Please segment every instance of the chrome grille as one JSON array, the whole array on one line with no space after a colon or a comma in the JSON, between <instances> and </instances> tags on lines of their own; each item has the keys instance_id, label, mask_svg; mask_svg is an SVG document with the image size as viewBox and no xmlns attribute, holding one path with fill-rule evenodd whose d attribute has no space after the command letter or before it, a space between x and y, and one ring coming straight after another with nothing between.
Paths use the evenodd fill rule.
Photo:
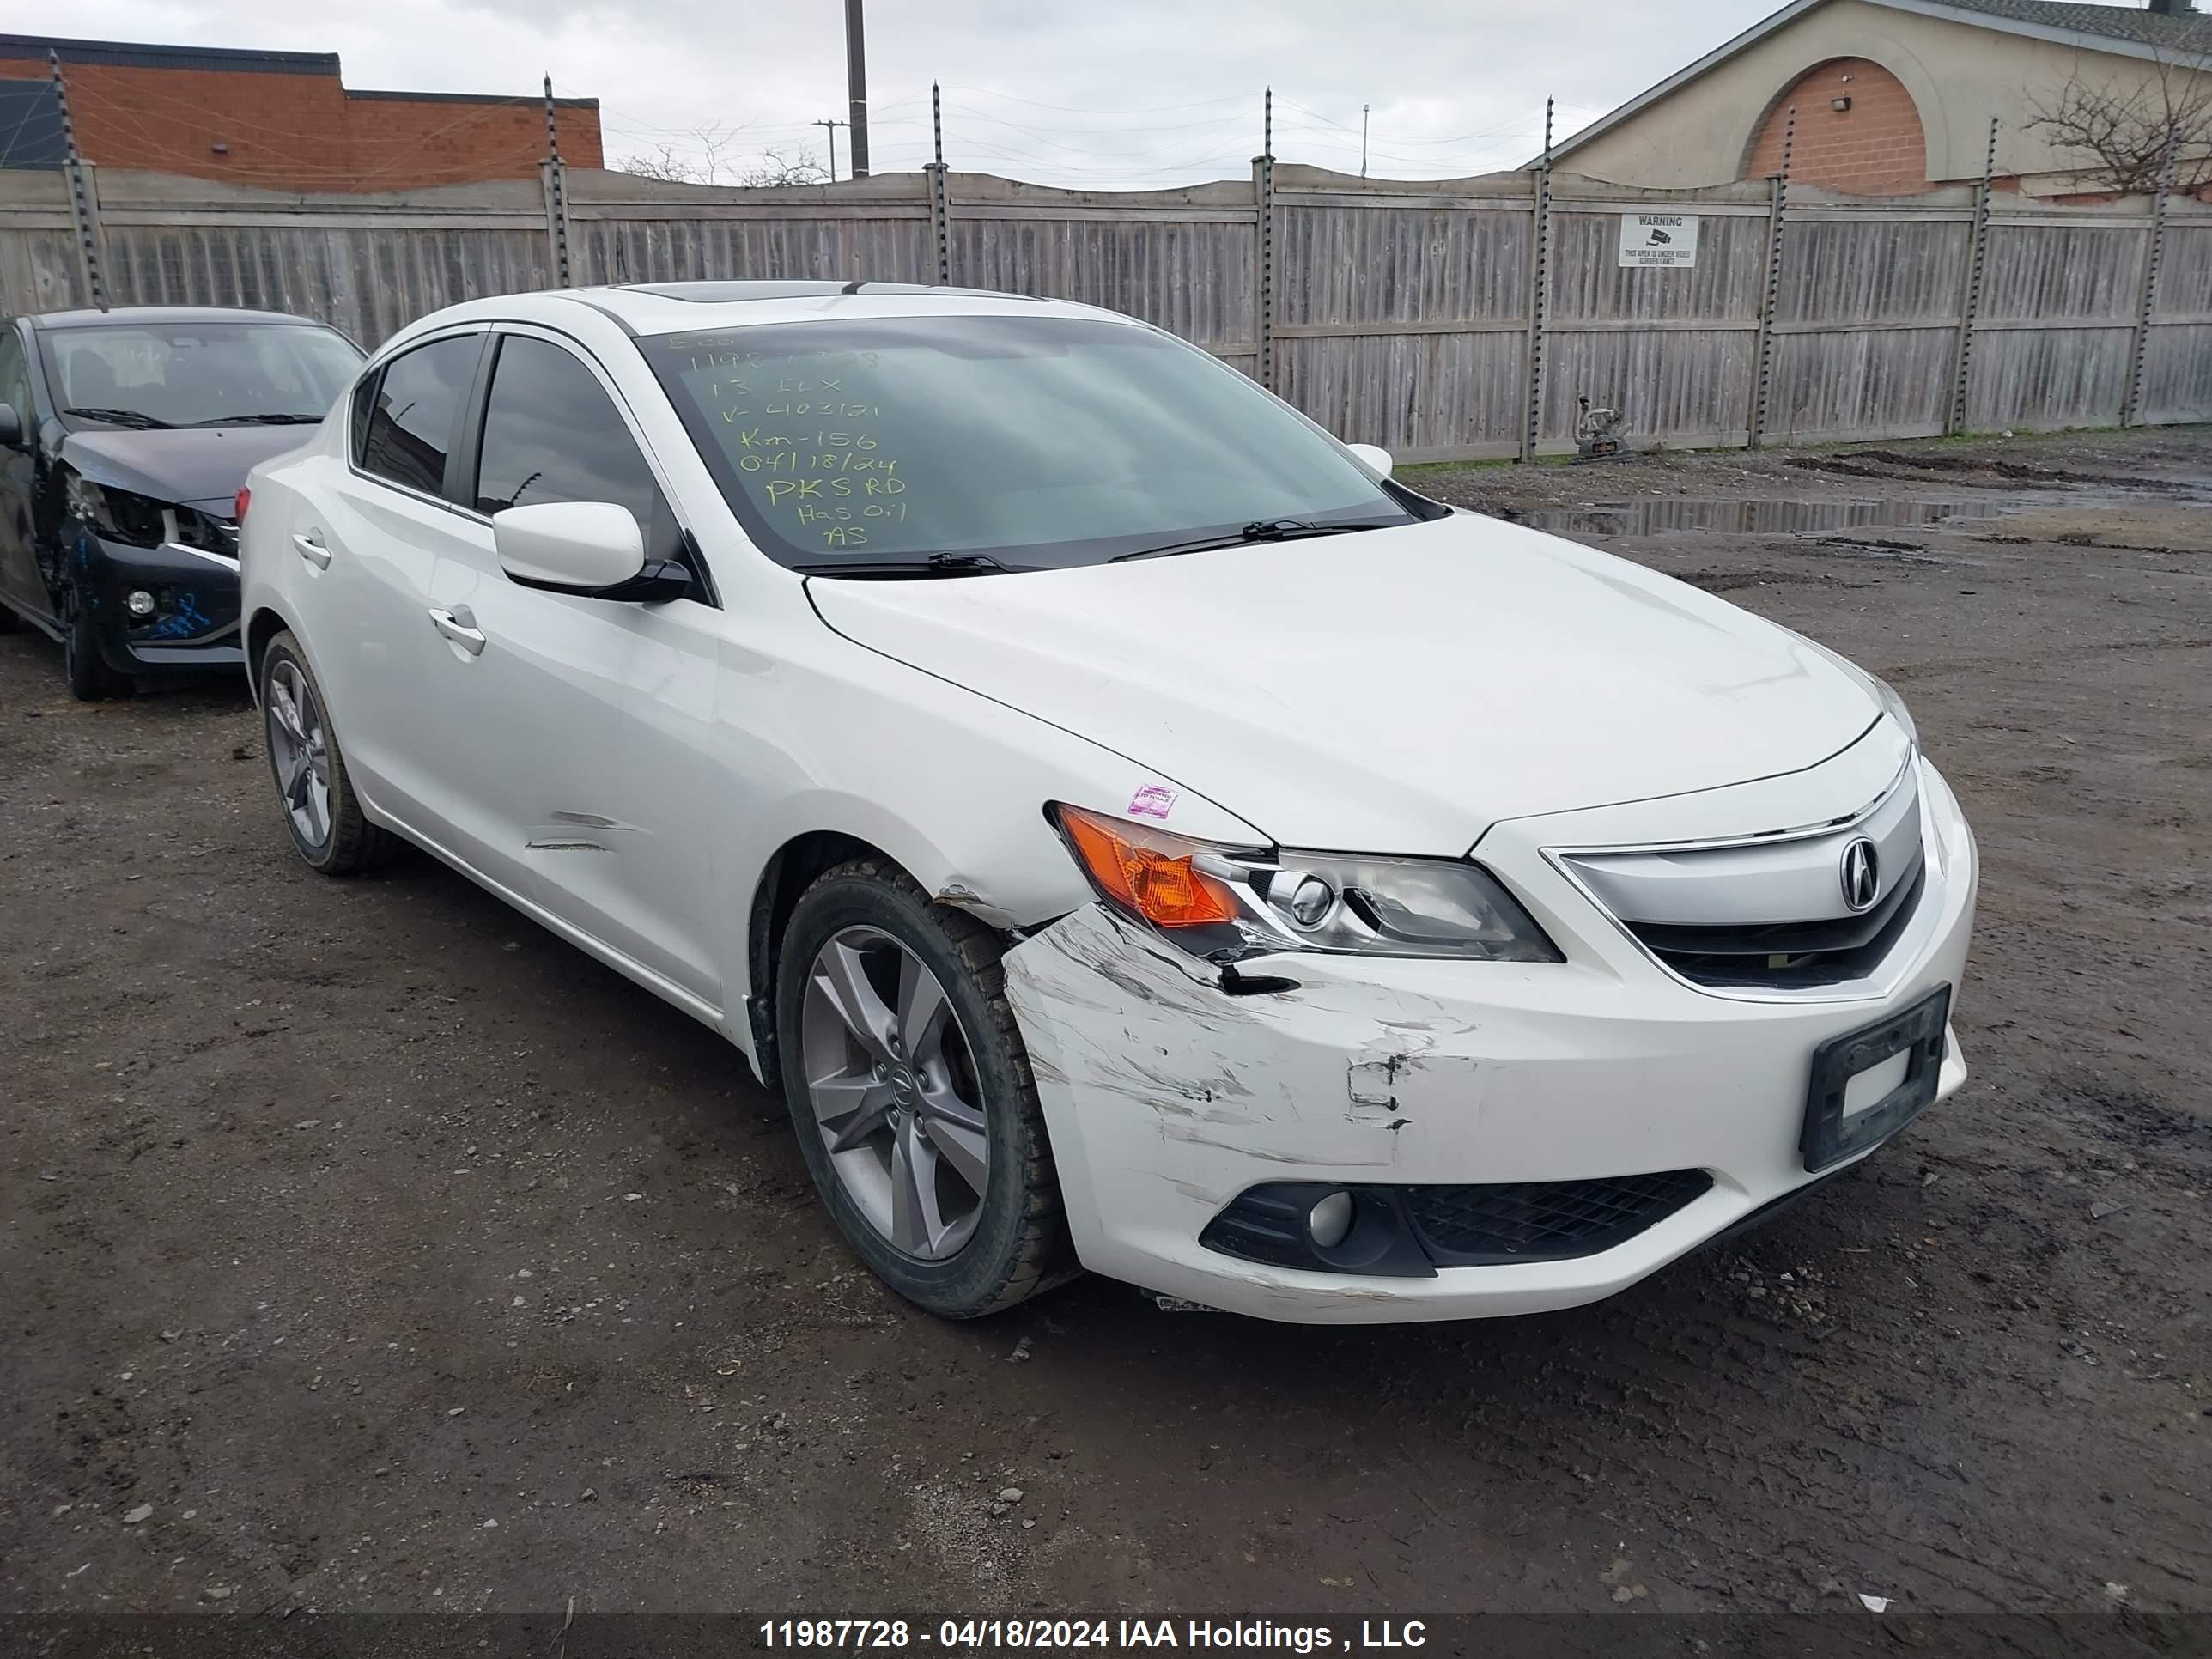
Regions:
<instances>
[{"instance_id":1,"label":"chrome grille","mask_svg":"<svg viewBox=\"0 0 2212 1659\"><path fill-rule=\"evenodd\" d=\"M1872 977L1911 928L1930 886L1916 764L1909 761L1896 780L1867 808L1832 823L1763 836L1680 846L1577 850L1559 854L1559 862L1639 945L1676 975L1710 989L1808 993ZM1870 894L1853 891L1845 854L1863 842L1857 856L1874 867Z\"/></svg>"}]
</instances>

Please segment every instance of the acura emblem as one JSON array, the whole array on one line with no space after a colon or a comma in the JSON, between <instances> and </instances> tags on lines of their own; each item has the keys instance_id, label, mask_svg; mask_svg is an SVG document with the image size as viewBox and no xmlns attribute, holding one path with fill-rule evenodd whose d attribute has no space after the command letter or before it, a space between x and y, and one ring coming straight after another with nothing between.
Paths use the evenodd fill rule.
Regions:
<instances>
[{"instance_id":1,"label":"acura emblem","mask_svg":"<svg viewBox=\"0 0 2212 1659\"><path fill-rule=\"evenodd\" d=\"M1879 871L1877 849L1869 838L1858 837L1850 842L1842 852L1839 871L1842 895L1849 910L1855 914L1867 911L1875 903L1879 891Z\"/></svg>"}]
</instances>

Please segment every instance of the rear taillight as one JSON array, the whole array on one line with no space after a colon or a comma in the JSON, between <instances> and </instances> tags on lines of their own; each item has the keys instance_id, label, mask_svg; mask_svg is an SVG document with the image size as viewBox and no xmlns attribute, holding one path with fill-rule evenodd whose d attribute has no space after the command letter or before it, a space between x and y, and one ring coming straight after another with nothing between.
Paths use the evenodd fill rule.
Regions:
<instances>
[{"instance_id":1,"label":"rear taillight","mask_svg":"<svg viewBox=\"0 0 2212 1659\"><path fill-rule=\"evenodd\" d=\"M234 500L234 521L242 526L251 501L251 488L242 487L237 491Z\"/></svg>"}]
</instances>

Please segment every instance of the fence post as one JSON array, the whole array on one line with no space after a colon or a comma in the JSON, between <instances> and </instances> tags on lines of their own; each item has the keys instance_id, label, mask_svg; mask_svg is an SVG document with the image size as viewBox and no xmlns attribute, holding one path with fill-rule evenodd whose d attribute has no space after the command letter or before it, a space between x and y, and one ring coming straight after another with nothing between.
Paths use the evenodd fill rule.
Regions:
<instances>
[{"instance_id":1,"label":"fence post","mask_svg":"<svg viewBox=\"0 0 2212 1659\"><path fill-rule=\"evenodd\" d=\"M104 230L100 216L97 188L91 168L77 149L58 51L49 50L49 69L57 103L64 144L65 181L70 200L79 273L92 304L103 313L110 308L103 268Z\"/></svg>"},{"instance_id":2,"label":"fence post","mask_svg":"<svg viewBox=\"0 0 2212 1659\"><path fill-rule=\"evenodd\" d=\"M950 285L949 216L949 188L943 148L940 90L934 82L932 90L934 160L923 168L927 182L932 234L939 285Z\"/></svg>"},{"instance_id":3,"label":"fence post","mask_svg":"<svg viewBox=\"0 0 2212 1659\"><path fill-rule=\"evenodd\" d=\"M1544 377L1544 320L1547 301L1550 215L1550 179L1553 102L1547 98L1544 149L1532 179L1529 318L1525 358L1527 373L1526 403L1518 459L1525 464L1534 461L1540 428Z\"/></svg>"},{"instance_id":4,"label":"fence post","mask_svg":"<svg viewBox=\"0 0 2212 1659\"><path fill-rule=\"evenodd\" d=\"M557 288L571 287L571 257L564 167L559 150L551 80L548 75L544 81L544 109L549 152L541 167L551 261Z\"/></svg>"},{"instance_id":5,"label":"fence post","mask_svg":"<svg viewBox=\"0 0 2212 1659\"><path fill-rule=\"evenodd\" d=\"M1255 268L1255 380L1271 392L1275 390L1274 332L1274 259L1273 186L1272 145L1272 88L1265 94L1262 152L1253 162L1256 222Z\"/></svg>"},{"instance_id":6,"label":"fence post","mask_svg":"<svg viewBox=\"0 0 2212 1659\"><path fill-rule=\"evenodd\" d=\"M1966 288L1955 349L1952 394L1945 430L1948 435L1966 431L1973 337L1983 292L1990 210L1995 149L2000 121L1990 118L1983 175L1978 185Z\"/></svg>"},{"instance_id":7,"label":"fence post","mask_svg":"<svg viewBox=\"0 0 2212 1659\"><path fill-rule=\"evenodd\" d=\"M1755 380L1747 434L1747 447L1756 449L1763 447L1771 398L1789 179L1794 149L1795 106L1786 116L1780 169L1771 183L1769 234L1755 361Z\"/></svg>"},{"instance_id":8,"label":"fence post","mask_svg":"<svg viewBox=\"0 0 2212 1659\"><path fill-rule=\"evenodd\" d=\"M2120 423L2124 428L2141 422L2142 392L2149 337L2155 312L2159 278L2163 255L2167 209L2175 149L2169 136L2153 210L2149 239L2132 343L2130 374Z\"/></svg>"}]
</instances>

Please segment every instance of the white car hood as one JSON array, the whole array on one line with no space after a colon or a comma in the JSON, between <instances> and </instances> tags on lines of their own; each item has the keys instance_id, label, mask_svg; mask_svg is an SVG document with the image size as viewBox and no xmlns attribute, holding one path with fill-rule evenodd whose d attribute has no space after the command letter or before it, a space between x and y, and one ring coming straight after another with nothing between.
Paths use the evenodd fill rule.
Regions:
<instances>
[{"instance_id":1,"label":"white car hood","mask_svg":"<svg viewBox=\"0 0 2212 1659\"><path fill-rule=\"evenodd\" d=\"M1881 708L1869 689L1790 634L1698 589L1578 544L1477 515L1455 515L1403 527L1058 571L915 580L813 580L808 587L823 620L852 641L1089 738L1156 771L1164 785L1200 793L1286 847L1456 856L1496 821L1699 790L1802 769L1840 751L1875 722Z\"/></svg>"}]
</instances>

